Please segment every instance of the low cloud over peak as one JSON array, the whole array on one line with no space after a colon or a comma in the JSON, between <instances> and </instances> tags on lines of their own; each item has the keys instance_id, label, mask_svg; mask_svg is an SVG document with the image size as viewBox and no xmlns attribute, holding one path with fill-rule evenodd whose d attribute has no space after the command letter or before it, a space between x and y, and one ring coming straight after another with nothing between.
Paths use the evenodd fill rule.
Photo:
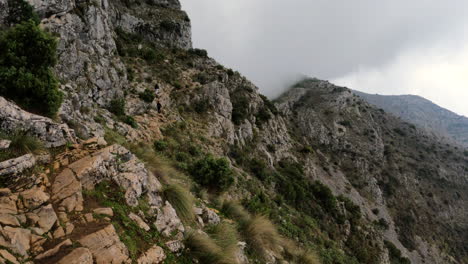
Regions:
<instances>
[{"instance_id":1,"label":"low cloud over peak","mask_svg":"<svg viewBox=\"0 0 468 264\"><path fill-rule=\"evenodd\" d=\"M468 115L468 85L468 64L468 49L464 35L468 20L468 2L459 0L447 2L432 0L403 1L399 0L381 2L369 0L345 1L311 0L224 0L181 0L192 19L195 46L207 49L211 55L227 66L237 69L255 82L266 95L275 96L300 73L337 82L351 88L373 93L392 94L418 94L461 114Z\"/></svg>"}]
</instances>

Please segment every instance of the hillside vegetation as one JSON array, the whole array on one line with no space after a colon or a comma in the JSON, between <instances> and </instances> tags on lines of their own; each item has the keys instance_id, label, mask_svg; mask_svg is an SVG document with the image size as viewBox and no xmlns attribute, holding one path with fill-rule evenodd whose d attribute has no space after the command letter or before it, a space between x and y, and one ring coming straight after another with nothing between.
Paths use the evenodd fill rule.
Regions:
<instances>
[{"instance_id":1,"label":"hillside vegetation","mask_svg":"<svg viewBox=\"0 0 468 264\"><path fill-rule=\"evenodd\" d=\"M33 8L41 21L39 27L34 20L10 22L11 1L0 0L0 21L3 25L2 37L20 30L21 40L35 39L46 46L39 56L46 56L37 69L28 64L23 67L34 80L47 77L50 82L38 86L20 78L16 80L34 94L20 95L0 72L0 146L0 262L67 263L199 263L221 264L272 263L284 264L468 263L467 237L468 155L463 147L450 144L369 104L350 90L318 79L307 78L294 85L278 98L271 100L259 93L257 87L235 70L224 67L209 57L208 51L192 48L189 18L176 0L73 2L47 3ZM26 62L25 49L9 48L12 56ZM16 68L10 61L0 59L0 71ZM4 47L18 47L8 38L3 38ZM23 110L54 117L46 118Z\"/></svg>"}]
</instances>

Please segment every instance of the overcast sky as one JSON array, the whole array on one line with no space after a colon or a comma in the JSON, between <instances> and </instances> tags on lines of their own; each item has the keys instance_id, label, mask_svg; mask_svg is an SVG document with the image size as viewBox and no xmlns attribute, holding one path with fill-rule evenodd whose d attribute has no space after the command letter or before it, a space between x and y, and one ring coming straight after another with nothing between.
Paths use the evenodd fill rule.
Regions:
<instances>
[{"instance_id":1,"label":"overcast sky","mask_svg":"<svg viewBox=\"0 0 468 264\"><path fill-rule=\"evenodd\" d=\"M417 94L453 111L468 116L468 1L464 0L385 0L381 1L367 0L181 0L183 7L192 19L194 46L208 50L209 54L223 64L241 72L259 86L261 92L272 97L278 94L290 82L302 74L332 81L337 84L370 93L391 94Z\"/></svg>"}]
</instances>

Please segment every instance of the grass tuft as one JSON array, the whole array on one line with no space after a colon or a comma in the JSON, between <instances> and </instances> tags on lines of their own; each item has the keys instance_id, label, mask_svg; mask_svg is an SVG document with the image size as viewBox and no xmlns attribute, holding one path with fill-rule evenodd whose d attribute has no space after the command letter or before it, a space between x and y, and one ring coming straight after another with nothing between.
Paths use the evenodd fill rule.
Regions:
<instances>
[{"instance_id":1,"label":"grass tuft","mask_svg":"<svg viewBox=\"0 0 468 264\"><path fill-rule=\"evenodd\" d=\"M223 249L225 255L230 256L235 256L238 246L238 239L239 237L236 228L231 224L223 220L220 224L212 226L208 229L208 232L213 239L216 243L218 245Z\"/></svg>"},{"instance_id":2,"label":"grass tuft","mask_svg":"<svg viewBox=\"0 0 468 264\"><path fill-rule=\"evenodd\" d=\"M319 264L321 263L318 256L313 252L309 251L302 251L297 257L297 263L306 264Z\"/></svg>"},{"instance_id":3,"label":"grass tuft","mask_svg":"<svg viewBox=\"0 0 468 264\"><path fill-rule=\"evenodd\" d=\"M251 217L249 213L238 203L233 201L224 201L222 206L222 210L225 215L239 222L240 223L244 223L249 221Z\"/></svg>"},{"instance_id":4,"label":"grass tuft","mask_svg":"<svg viewBox=\"0 0 468 264\"><path fill-rule=\"evenodd\" d=\"M177 213L180 218L186 223L193 221L195 217L193 207L194 202L194 198L190 192L179 184L170 184L165 186L163 190L163 195L166 200L173 206Z\"/></svg>"},{"instance_id":5,"label":"grass tuft","mask_svg":"<svg viewBox=\"0 0 468 264\"><path fill-rule=\"evenodd\" d=\"M273 224L270 220L263 216L254 216L241 227L243 232L242 232L247 242L255 252L260 253L264 253L266 249L276 252L278 251L281 242L281 238L277 230Z\"/></svg>"},{"instance_id":6,"label":"grass tuft","mask_svg":"<svg viewBox=\"0 0 468 264\"><path fill-rule=\"evenodd\" d=\"M201 263L220 264L234 264L236 263L235 259L224 252L222 247L219 246L214 239L210 238L207 234L196 232L190 232L186 238L185 244L190 248L192 253Z\"/></svg>"},{"instance_id":7,"label":"grass tuft","mask_svg":"<svg viewBox=\"0 0 468 264\"><path fill-rule=\"evenodd\" d=\"M4 150L0 150L0 161L2 161L17 157L29 153L38 154L45 150L43 143L36 138L27 134L23 132L15 132L14 134L8 135L2 133L0 136L0 139L6 139L11 141L10 147Z\"/></svg>"}]
</instances>

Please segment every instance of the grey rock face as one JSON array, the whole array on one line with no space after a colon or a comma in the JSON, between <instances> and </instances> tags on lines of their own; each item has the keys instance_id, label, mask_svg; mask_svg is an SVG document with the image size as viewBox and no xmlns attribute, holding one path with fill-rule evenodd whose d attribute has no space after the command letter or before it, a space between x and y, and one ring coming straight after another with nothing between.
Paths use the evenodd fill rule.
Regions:
<instances>
[{"instance_id":1,"label":"grey rock face","mask_svg":"<svg viewBox=\"0 0 468 264\"><path fill-rule=\"evenodd\" d=\"M74 132L65 124L59 124L48 118L26 112L13 103L0 96L0 129L8 134L17 131L24 131L38 138L45 143L46 147L55 147L62 146L68 143L68 142L73 143L75 142Z\"/></svg>"},{"instance_id":2,"label":"grey rock face","mask_svg":"<svg viewBox=\"0 0 468 264\"><path fill-rule=\"evenodd\" d=\"M75 1L69 0L28 0L31 5L33 6L40 17L48 17L54 14L58 14L68 12L74 9L76 5Z\"/></svg>"},{"instance_id":3,"label":"grey rock face","mask_svg":"<svg viewBox=\"0 0 468 264\"><path fill-rule=\"evenodd\" d=\"M157 219L154 224L159 232L165 236L170 237L173 232L185 232L185 229L175 210L169 202L166 202L162 208L157 208Z\"/></svg>"},{"instance_id":4,"label":"grey rock face","mask_svg":"<svg viewBox=\"0 0 468 264\"><path fill-rule=\"evenodd\" d=\"M135 9L131 8L129 9L118 4L114 4L113 24L127 32L138 34L148 41L153 42L156 46L165 47L175 47L183 49L189 49L192 47L191 32L191 27L190 20L185 12L180 10L180 4L176 1L163 1L153 0L153 4L143 4L142 2L140 7ZM154 5L159 6L159 8L154 8ZM141 12L143 8L146 12Z\"/></svg>"},{"instance_id":5,"label":"grey rock face","mask_svg":"<svg viewBox=\"0 0 468 264\"><path fill-rule=\"evenodd\" d=\"M453 263L452 258L436 248L432 240L435 233L455 239L465 236L468 229L463 217L467 212L463 205L468 197L463 194L468 182L466 174L457 163L462 159L463 153L458 147L447 145L430 134L379 110L355 95L348 89L315 79L308 79L297 84L278 99L278 105L289 121L288 127L295 127L294 132L301 142L313 148L320 163L305 162L305 169L310 176L317 177L324 182L336 193L342 193L361 206L361 210L370 218L374 217L368 210L377 204L381 211L381 216L391 225L384 235L386 240L392 241L414 263L423 263L424 259L432 263ZM417 223L409 229L405 217L413 218L415 213L431 215L430 220L419 217ZM318 166L330 168L321 172ZM438 193L438 198L431 198L432 193ZM452 193L460 193L457 198L453 199ZM448 234L448 229L459 231ZM390 181L394 181L397 187L392 187ZM431 192L428 197L422 192ZM392 195L390 188L396 188ZM452 153L452 157L448 156L444 153ZM441 178L446 183L440 184ZM440 225L434 222L445 223Z\"/></svg>"},{"instance_id":6,"label":"grey rock face","mask_svg":"<svg viewBox=\"0 0 468 264\"><path fill-rule=\"evenodd\" d=\"M110 10L109 5L106 0L101 1L97 1L95 5L90 5L83 7L80 15L72 12L61 15L53 15L42 21L43 26L52 32L57 33L61 36L58 44L59 63L57 64L56 71L60 79L65 81L70 86L66 86L67 99L72 101L74 93L78 95L79 101L84 102L79 105L73 104L76 108L80 108L84 106L90 106L86 102L94 102L101 106L105 106L110 100L117 96L122 95L122 86L126 84L125 76L118 75L118 72L124 72L125 68L118 58L114 56L116 51L116 46L113 37L113 31L110 23Z\"/></svg>"}]
</instances>

